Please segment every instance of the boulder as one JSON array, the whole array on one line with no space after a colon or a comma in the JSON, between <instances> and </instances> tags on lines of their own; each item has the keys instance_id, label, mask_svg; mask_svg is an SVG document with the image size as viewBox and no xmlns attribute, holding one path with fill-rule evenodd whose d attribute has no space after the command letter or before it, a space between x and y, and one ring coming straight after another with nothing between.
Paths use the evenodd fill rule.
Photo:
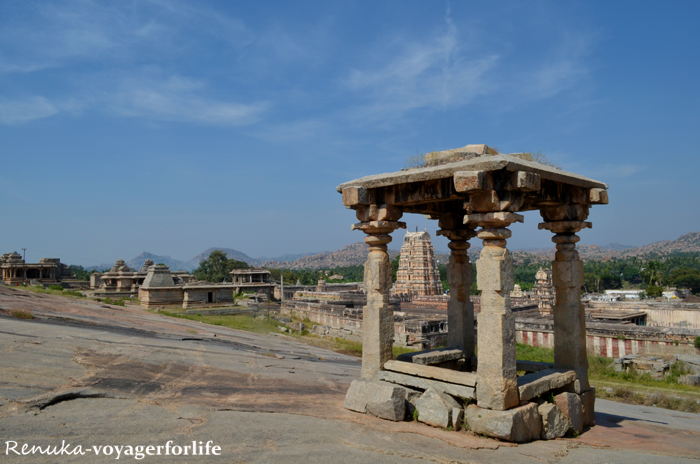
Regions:
<instances>
[{"instance_id":1,"label":"boulder","mask_svg":"<svg viewBox=\"0 0 700 464\"><path fill-rule=\"evenodd\" d=\"M564 436L570 427L570 423L555 404L549 403L543 403L538 408L538 412L541 416L542 426L540 436L541 438L546 440L560 438Z\"/></svg>"},{"instance_id":2,"label":"boulder","mask_svg":"<svg viewBox=\"0 0 700 464\"><path fill-rule=\"evenodd\" d=\"M433 388L429 388L415 401L415 406L418 411L418 420L431 425L446 428L452 425L452 413L453 409L460 409L459 403L452 397Z\"/></svg>"},{"instance_id":3,"label":"boulder","mask_svg":"<svg viewBox=\"0 0 700 464\"><path fill-rule=\"evenodd\" d=\"M504 411L484 409L474 405L469 405L466 410L466 423L475 434L484 434L491 437L513 442L522 443L531 441L539 438L542 425L536 402L528 404Z\"/></svg>"},{"instance_id":4,"label":"boulder","mask_svg":"<svg viewBox=\"0 0 700 464\"><path fill-rule=\"evenodd\" d=\"M555 396L555 403L570 423L573 430L577 433L581 433L583 430L583 411L581 399L578 394L566 392Z\"/></svg>"},{"instance_id":5,"label":"boulder","mask_svg":"<svg viewBox=\"0 0 700 464\"><path fill-rule=\"evenodd\" d=\"M385 419L395 421L403 421L405 414L406 392L404 388L398 386L377 381L353 380L347 393L344 405L345 408L356 412L367 413Z\"/></svg>"}]
</instances>

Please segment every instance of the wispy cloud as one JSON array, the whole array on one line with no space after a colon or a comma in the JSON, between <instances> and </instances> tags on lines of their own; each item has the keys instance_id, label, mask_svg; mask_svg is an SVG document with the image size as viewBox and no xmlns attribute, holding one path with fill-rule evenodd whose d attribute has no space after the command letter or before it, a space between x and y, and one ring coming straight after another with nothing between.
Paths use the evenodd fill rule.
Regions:
<instances>
[{"instance_id":1,"label":"wispy cloud","mask_svg":"<svg viewBox=\"0 0 700 464\"><path fill-rule=\"evenodd\" d=\"M143 117L166 121L185 121L219 125L240 126L257 122L270 106L269 102L262 101L246 103L220 101L202 96L200 91L206 87L205 81L179 76L172 76L164 80L130 78L120 84L120 90L113 96L104 96L111 111L122 116Z\"/></svg>"},{"instance_id":2,"label":"wispy cloud","mask_svg":"<svg viewBox=\"0 0 700 464\"><path fill-rule=\"evenodd\" d=\"M49 117L58 113L59 109L46 99L39 96L35 96L24 100L14 100L0 99L0 124L12 125L19 124L38 119Z\"/></svg>"},{"instance_id":3,"label":"wispy cloud","mask_svg":"<svg viewBox=\"0 0 700 464\"><path fill-rule=\"evenodd\" d=\"M497 53L487 53L480 56L468 56L463 53L457 30L450 17L448 11L445 22L444 32L434 34L425 41L408 40L404 37L396 37L387 41L392 45L384 53L394 56L374 69L352 69L345 82L348 88L364 96L370 101L355 109L356 116L373 120L390 116L398 116L413 109L424 108L443 109L449 107L460 106L470 102L474 97L489 90L491 82L484 76L497 65L499 57Z\"/></svg>"}]
</instances>

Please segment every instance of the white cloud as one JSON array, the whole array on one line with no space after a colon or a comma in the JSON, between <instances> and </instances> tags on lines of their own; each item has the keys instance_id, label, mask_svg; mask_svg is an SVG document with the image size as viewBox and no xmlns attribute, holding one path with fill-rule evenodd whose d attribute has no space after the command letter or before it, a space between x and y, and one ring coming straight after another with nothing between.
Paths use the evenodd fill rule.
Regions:
<instances>
[{"instance_id":1,"label":"white cloud","mask_svg":"<svg viewBox=\"0 0 700 464\"><path fill-rule=\"evenodd\" d=\"M269 107L269 103L265 102L242 103L217 101L201 96L198 92L206 87L204 81L178 76L163 80L147 79L128 79L121 84L121 89L114 96L106 95L106 103L111 111L124 116L143 117L166 121L187 121L219 125L240 126L256 123Z\"/></svg>"},{"instance_id":2,"label":"white cloud","mask_svg":"<svg viewBox=\"0 0 700 464\"><path fill-rule=\"evenodd\" d=\"M16 100L12 101L0 98L0 124L12 125L19 124L34 120L49 117L59 112L58 108L44 98L39 96L35 96L24 100Z\"/></svg>"},{"instance_id":3,"label":"white cloud","mask_svg":"<svg viewBox=\"0 0 700 464\"><path fill-rule=\"evenodd\" d=\"M462 52L457 29L447 16L445 32L436 35L425 41L408 40L404 37L398 37L388 41L401 50L384 50L394 56L375 69L352 69L345 83L348 88L370 99L371 102L356 108L355 117L372 120L399 115L411 110L422 108L442 109L469 103L475 96L488 91L491 86L485 75L497 65L499 58L498 54L488 53L481 56L467 56Z\"/></svg>"}]
</instances>

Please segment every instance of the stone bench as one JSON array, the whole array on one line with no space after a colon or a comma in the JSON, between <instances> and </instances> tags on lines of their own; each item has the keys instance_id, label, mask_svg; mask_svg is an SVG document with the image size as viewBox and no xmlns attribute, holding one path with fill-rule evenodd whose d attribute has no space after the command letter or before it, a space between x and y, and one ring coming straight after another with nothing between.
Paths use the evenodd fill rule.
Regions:
<instances>
[{"instance_id":1,"label":"stone bench","mask_svg":"<svg viewBox=\"0 0 700 464\"><path fill-rule=\"evenodd\" d=\"M575 371L563 369L546 369L538 372L518 377L517 380L520 400L525 401L529 400L549 391L563 387L575 381L576 377Z\"/></svg>"}]
</instances>

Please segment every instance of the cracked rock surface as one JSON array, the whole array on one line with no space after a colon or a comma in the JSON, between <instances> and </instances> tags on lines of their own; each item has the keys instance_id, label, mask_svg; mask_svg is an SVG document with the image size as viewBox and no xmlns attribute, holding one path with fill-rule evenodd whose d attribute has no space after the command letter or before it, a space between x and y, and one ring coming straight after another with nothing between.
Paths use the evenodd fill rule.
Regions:
<instances>
[{"instance_id":1,"label":"cracked rock surface","mask_svg":"<svg viewBox=\"0 0 700 464\"><path fill-rule=\"evenodd\" d=\"M221 447L221 456L191 457L148 456L143 462L283 463L298 462L390 463L595 462L636 463L644 462L685 463L700 458L700 419L697 415L598 400L596 404L596 424L575 439L560 439L516 445L479 437L469 431L448 431L416 422L391 422L342 408L349 383L360 376L360 360L299 343L289 338L248 333L150 313L136 308L123 308L49 295L36 295L0 285L0 463L112 462L114 458L91 459L87 456L6 456L4 442L11 439L21 444L61 446L62 439L73 445L163 445L169 440L181 445L210 440ZM7 316L11 310L29 310L36 319L24 320Z\"/></svg>"}]
</instances>

